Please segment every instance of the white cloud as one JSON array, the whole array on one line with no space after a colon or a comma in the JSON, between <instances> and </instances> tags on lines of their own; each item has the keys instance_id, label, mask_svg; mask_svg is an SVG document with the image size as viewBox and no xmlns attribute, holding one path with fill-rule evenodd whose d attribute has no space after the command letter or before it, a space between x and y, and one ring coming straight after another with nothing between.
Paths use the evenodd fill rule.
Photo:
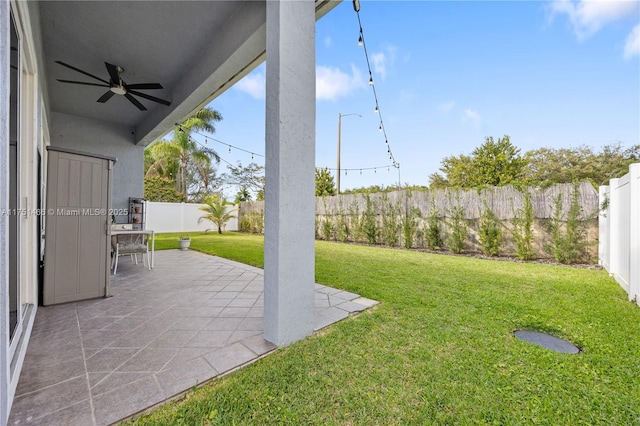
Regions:
<instances>
[{"instance_id":1,"label":"white cloud","mask_svg":"<svg viewBox=\"0 0 640 426\"><path fill-rule=\"evenodd\" d=\"M235 84L234 87L241 91L246 93L256 99L265 99L265 76L264 65L246 76Z\"/></svg>"},{"instance_id":2,"label":"white cloud","mask_svg":"<svg viewBox=\"0 0 640 426\"><path fill-rule=\"evenodd\" d=\"M346 96L356 89L365 86L361 72L353 63L351 66L351 75L336 67L321 66L317 66L316 71L316 98L319 100L334 100ZM255 99L265 99L265 90L266 84L265 67L263 65L237 82L234 86L237 89L248 94Z\"/></svg>"},{"instance_id":3,"label":"white cloud","mask_svg":"<svg viewBox=\"0 0 640 426\"><path fill-rule=\"evenodd\" d=\"M479 113L478 112L468 108L464 110L464 116L467 121L471 121L474 125L474 126L478 127L480 123L481 119L481 117Z\"/></svg>"},{"instance_id":4,"label":"white cloud","mask_svg":"<svg viewBox=\"0 0 640 426\"><path fill-rule=\"evenodd\" d=\"M625 43L624 52L624 58L629 59L635 56L640 56L640 24L637 24L628 36Z\"/></svg>"},{"instance_id":5,"label":"white cloud","mask_svg":"<svg viewBox=\"0 0 640 426\"><path fill-rule=\"evenodd\" d=\"M637 16L638 5L638 1L620 0L553 0L549 6L551 20L557 15L567 15L572 25L574 32L579 40L584 40L598 31L605 25L611 22L626 18L633 18Z\"/></svg>"},{"instance_id":6,"label":"white cloud","mask_svg":"<svg viewBox=\"0 0 640 426\"><path fill-rule=\"evenodd\" d=\"M453 101L449 101L438 104L438 107L437 105L438 110L444 113L448 113L454 109L456 103Z\"/></svg>"},{"instance_id":7,"label":"white cloud","mask_svg":"<svg viewBox=\"0 0 640 426\"><path fill-rule=\"evenodd\" d=\"M373 63L373 72L379 74L383 82L386 78L386 61L385 54L382 52L372 54L371 59Z\"/></svg>"},{"instance_id":8,"label":"white cloud","mask_svg":"<svg viewBox=\"0 0 640 426\"><path fill-rule=\"evenodd\" d=\"M364 86L364 84L361 72L352 63L351 68L351 75L345 72L336 67L321 66L317 66L316 71L316 96L317 100L334 100L346 96L356 89Z\"/></svg>"},{"instance_id":9,"label":"white cloud","mask_svg":"<svg viewBox=\"0 0 640 426\"><path fill-rule=\"evenodd\" d=\"M373 73L380 75L382 82L386 79L388 68L392 66L395 62L397 50L396 47L390 44L386 44L383 48L383 51L374 53L371 56L371 60L373 64Z\"/></svg>"}]
</instances>

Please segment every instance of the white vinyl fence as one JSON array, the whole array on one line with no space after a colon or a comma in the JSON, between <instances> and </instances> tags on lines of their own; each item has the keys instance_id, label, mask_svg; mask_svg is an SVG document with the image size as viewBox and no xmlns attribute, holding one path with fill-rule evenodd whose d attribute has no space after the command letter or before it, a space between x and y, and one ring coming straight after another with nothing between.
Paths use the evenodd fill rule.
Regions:
<instances>
[{"instance_id":1,"label":"white vinyl fence","mask_svg":"<svg viewBox=\"0 0 640 426\"><path fill-rule=\"evenodd\" d=\"M145 228L150 229L158 233L173 232L204 232L206 229L217 233L217 227L212 222L204 220L198 225L198 219L206 213L198 209L204 204L179 203L157 202L146 202L145 208L146 212L146 219ZM223 231L238 231L237 211L235 212L232 219L226 222ZM229 206L229 209L234 209L234 206Z\"/></svg>"},{"instance_id":2,"label":"white vinyl fence","mask_svg":"<svg viewBox=\"0 0 640 426\"><path fill-rule=\"evenodd\" d=\"M629 295L629 300L635 300L640 307L640 162L629 166L629 173L618 179L610 179L610 186L601 186L599 192L601 209L599 227L599 256L601 265L609 272Z\"/></svg>"}]
</instances>

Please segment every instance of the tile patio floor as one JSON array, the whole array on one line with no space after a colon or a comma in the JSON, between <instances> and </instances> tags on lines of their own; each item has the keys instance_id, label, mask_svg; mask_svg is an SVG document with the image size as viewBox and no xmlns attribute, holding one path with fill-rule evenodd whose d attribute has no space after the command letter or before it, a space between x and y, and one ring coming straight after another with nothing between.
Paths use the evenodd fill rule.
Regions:
<instances>
[{"instance_id":1,"label":"tile patio floor","mask_svg":"<svg viewBox=\"0 0 640 426\"><path fill-rule=\"evenodd\" d=\"M111 278L111 297L48 307L39 307L9 419L9 425L40 424L73 426L108 425L133 415L173 397L198 384L246 364L277 348L263 339L263 273L261 269L193 251L168 250L156 252L155 267L152 272L122 256L116 275ZM315 301L315 330L320 329L377 303L354 294L316 284Z\"/></svg>"}]
</instances>

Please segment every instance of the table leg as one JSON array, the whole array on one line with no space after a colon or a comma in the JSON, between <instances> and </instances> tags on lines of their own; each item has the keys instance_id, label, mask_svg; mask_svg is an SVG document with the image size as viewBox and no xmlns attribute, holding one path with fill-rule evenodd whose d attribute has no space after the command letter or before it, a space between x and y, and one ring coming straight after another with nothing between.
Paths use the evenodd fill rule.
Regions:
<instances>
[{"instance_id":1,"label":"table leg","mask_svg":"<svg viewBox=\"0 0 640 426\"><path fill-rule=\"evenodd\" d=\"M152 242L151 261L151 267L153 270L154 265L155 253L155 234L153 230L152 233Z\"/></svg>"}]
</instances>

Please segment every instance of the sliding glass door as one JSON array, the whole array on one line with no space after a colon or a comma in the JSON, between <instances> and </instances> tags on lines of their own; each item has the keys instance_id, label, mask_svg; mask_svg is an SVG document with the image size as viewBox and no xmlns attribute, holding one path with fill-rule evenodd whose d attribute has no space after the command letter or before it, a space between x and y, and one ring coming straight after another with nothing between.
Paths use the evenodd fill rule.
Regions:
<instances>
[{"instance_id":1,"label":"sliding glass door","mask_svg":"<svg viewBox=\"0 0 640 426\"><path fill-rule=\"evenodd\" d=\"M10 125L9 152L9 258L9 317L10 353L12 357L22 333L22 301L20 287L20 258L20 228L20 209L20 187L19 183L20 167L20 118L19 113L20 109L21 47L15 22L12 15L10 41L11 50L10 59L10 109L9 113Z\"/></svg>"}]
</instances>

